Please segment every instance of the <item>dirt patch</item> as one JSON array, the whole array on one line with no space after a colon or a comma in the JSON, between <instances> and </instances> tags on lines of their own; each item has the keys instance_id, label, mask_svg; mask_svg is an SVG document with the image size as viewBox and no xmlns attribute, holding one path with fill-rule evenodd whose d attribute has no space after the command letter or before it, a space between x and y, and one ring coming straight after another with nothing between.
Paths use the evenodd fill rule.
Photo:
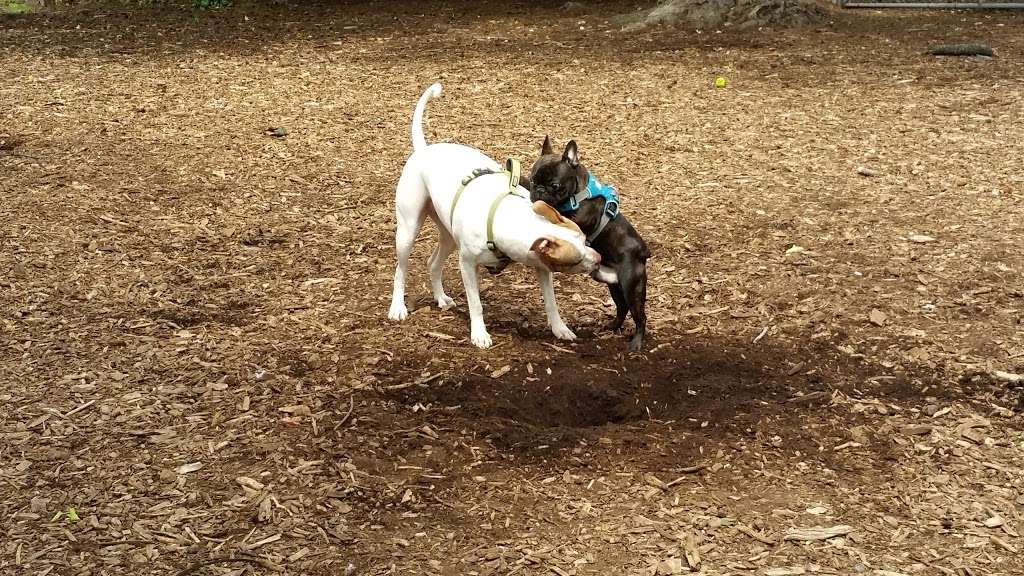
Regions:
<instances>
[{"instance_id":1,"label":"dirt patch","mask_svg":"<svg viewBox=\"0 0 1024 576\"><path fill-rule=\"evenodd\" d=\"M458 414L458 425L474 427L503 447L530 450L540 444L559 446L586 438L594 439L619 425L649 420L675 423L680 430L729 432L766 413L780 412L787 403L813 393L808 401L799 403L807 408L830 400L832 386L846 386L846 382L825 383L819 370L805 375L798 365L783 370L791 351L754 352L747 349L698 341L682 349L661 348L641 362L630 362L615 368L607 367L601 351L584 349L577 357L566 357L545 369L526 362L497 378L479 374L447 375L444 380L401 388L386 396L407 406L419 405ZM844 370L847 379L866 370Z\"/></svg>"}]
</instances>

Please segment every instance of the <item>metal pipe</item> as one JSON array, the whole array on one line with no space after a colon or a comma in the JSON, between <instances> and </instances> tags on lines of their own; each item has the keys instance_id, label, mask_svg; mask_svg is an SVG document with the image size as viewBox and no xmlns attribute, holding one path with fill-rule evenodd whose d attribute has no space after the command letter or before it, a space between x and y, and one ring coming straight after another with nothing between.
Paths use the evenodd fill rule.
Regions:
<instances>
[{"instance_id":1,"label":"metal pipe","mask_svg":"<svg viewBox=\"0 0 1024 576\"><path fill-rule=\"evenodd\" d=\"M928 9L949 9L958 10L981 9L1010 9L1019 10L1024 9L1024 2L1003 2L999 3L993 2L909 2L905 3L893 2L845 2L840 5L845 8L860 8L864 9L883 8Z\"/></svg>"}]
</instances>

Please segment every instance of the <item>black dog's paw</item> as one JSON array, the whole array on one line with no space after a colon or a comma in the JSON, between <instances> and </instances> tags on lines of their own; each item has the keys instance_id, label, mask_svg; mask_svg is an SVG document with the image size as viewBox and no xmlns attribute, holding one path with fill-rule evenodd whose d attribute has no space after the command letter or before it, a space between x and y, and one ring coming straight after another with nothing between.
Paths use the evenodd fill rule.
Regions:
<instances>
[{"instance_id":1,"label":"black dog's paw","mask_svg":"<svg viewBox=\"0 0 1024 576\"><path fill-rule=\"evenodd\" d=\"M631 352L640 352L643 346L644 337L640 334L636 334L630 339L628 347Z\"/></svg>"},{"instance_id":2,"label":"black dog's paw","mask_svg":"<svg viewBox=\"0 0 1024 576\"><path fill-rule=\"evenodd\" d=\"M604 329L611 332L618 332L621 330L624 323L624 319L614 318L605 324Z\"/></svg>"}]
</instances>

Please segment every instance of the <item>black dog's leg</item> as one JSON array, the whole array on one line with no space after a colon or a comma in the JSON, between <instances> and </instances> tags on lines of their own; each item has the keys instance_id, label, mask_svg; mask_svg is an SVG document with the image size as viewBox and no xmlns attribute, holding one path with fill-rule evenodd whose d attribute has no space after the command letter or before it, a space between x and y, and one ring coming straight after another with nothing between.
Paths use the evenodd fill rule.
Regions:
<instances>
[{"instance_id":1,"label":"black dog's leg","mask_svg":"<svg viewBox=\"0 0 1024 576\"><path fill-rule=\"evenodd\" d=\"M622 291L628 303L630 312L633 318L636 328L635 334L629 343L629 350L634 351L639 351L643 345L646 329L646 314L645 310L647 277L645 263L642 262L631 268L625 268L618 271Z\"/></svg>"},{"instance_id":2,"label":"black dog's leg","mask_svg":"<svg viewBox=\"0 0 1024 576\"><path fill-rule=\"evenodd\" d=\"M616 317L606 325L606 329L612 331L616 331L620 330L624 322L629 309L628 303L626 297L623 293L621 284L608 284L608 288L616 307Z\"/></svg>"}]
</instances>

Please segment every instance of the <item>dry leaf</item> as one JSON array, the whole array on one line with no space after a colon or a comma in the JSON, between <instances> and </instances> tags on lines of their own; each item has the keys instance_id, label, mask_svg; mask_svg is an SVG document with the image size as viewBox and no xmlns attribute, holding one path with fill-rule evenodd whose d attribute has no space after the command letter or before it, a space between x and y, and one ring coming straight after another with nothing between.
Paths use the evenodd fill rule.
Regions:
<instances>
[{"instance_id":1,"label":"dry leaf","mask_svg":"<svg viewBox=\"0 0 1024 576\"><path fill-rule=\"evenodd\" d=\"M175 470L179 474L186 474L197 471L203 468L203 464L200 462L195 462L181 465Z\"/></svg>"},{"instance_id":2,"label":"dry leaf","mask_svg":"<svg viewBox=\"0 0 1024 576\"><path fill-rule=\"evenodd\" d=\"M245 476L241 476L236 478L236 482L244 488L248 488L255 491L260 491L264 488L264 484L254 479Z\"/></svg>"}]
</instances>

